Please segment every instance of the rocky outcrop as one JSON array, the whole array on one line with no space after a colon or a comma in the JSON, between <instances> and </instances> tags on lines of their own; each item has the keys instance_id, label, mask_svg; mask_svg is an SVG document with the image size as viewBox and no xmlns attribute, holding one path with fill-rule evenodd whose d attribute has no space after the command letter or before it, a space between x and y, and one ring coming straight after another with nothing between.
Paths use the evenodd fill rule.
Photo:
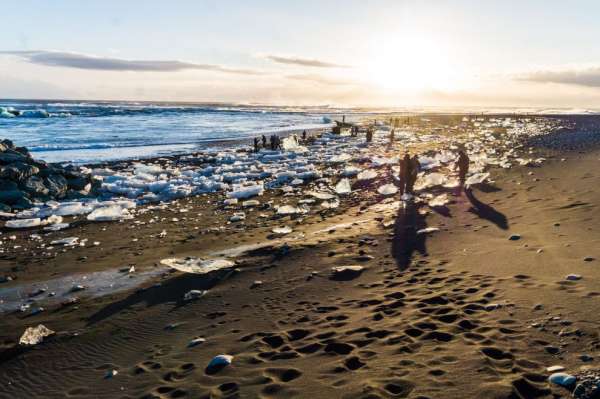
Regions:
<instances>
[{"instance_id":1,"label":"rocky outcrop","mask_svg":"<svg viewBox=\"0 0 600 399\"><path fill-rule=\"evenodd\" d=\"M9 140L0 140L0 211L6 211L26 209L32 207L35 202L42 202L50 200L56 200L80 198L92 195L100 185L100 181L94 180L89 173L83 173L78 167L72 166L62 167L33 159L26 147L17 147Z\"/></svg>"}]
</instances>

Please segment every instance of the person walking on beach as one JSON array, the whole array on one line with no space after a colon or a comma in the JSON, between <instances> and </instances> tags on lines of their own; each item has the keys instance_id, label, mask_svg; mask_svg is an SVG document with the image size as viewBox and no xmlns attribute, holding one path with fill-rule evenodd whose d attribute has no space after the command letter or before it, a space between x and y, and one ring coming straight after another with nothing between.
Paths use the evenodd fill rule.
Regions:
<instances>
[{"instance_id":1,"label":"person walking on beach","mask_svg":"<svg viewBox=\"0 0 600 399\"><path fill-rule=\"evenodd\" d=\"M262 138L262 146L265 150L267 147L267 139L265 135L263 133Z\"/></svg>"},{"instance_id":2,"label":"person walking on beach","mask_svg":"<svg viewBox=\"0 0 600 399\"><path fill-rule=\"evenodd\" d=\"M391 129L389 139L389 144L392 145L395 139L395 129Z\"/></svg>"},{"instance_id":3,"label":"person walking on beach","mask_svg":"<svg viewBox=\"0 0 600 399\"><path fill-rule=\"evenodd\" d=\"M458 168L459 179L461 187L464 186L465 180L466 182L466 176L469 170L469 166L470 160L468 156L465 152L464 150L460 150L458 154L458 157L455 168Z\"/></svg>"},{"instance_id":4,"label":"person walking on beach","mask_svg":"<svg viewBox=\"0 0 600 399\"><path fill-rule=\"evenodd\" d=\"M302 141L305 142L307 141L307 134L306 130L303 130L302 135Z\"/></svg>"},{"instance_id":5,"label":"person walking on beach","mask_svg":"<svg viewBox=\"0 0 600 399\"><path fill-rule=\"evenodd\" d=\"M406 153L403 158L400 159L399 164L400 169L399 176L399 188L400 196L403 196L406 191L408 179L410 174L410 157L408 153Z\"/></svg>"},{"instance_id":6,"label":"person walking on beach","mask_svg":"<svg viewBox=\"0 0 600 399\"><path fill-rule=\"evenodd\" d=\"M366 136L366 142L368 143L372 142L373 136L373 129L374 128L370 127L367 129Z\"/></svg>"},{"instance_id":7,"label":"person walking on beach","mask_svg":"<svg viewBox=\"0 0 600 399\"><path fill-rule=\"evenodd\" d=\"M259 152L259 141L258 137L255 137L254 140L254 152L257 153Z\"/></svg>"}]
</instances>

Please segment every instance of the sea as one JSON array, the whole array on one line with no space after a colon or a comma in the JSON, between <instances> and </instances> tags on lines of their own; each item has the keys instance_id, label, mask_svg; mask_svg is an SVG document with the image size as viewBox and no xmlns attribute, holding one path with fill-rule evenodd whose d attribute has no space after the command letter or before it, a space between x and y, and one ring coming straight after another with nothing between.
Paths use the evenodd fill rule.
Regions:
<instances>
[{"instance_id":1,"label":"sea","mask_svg":"<svg viewBox=\"0 0 600 399\"><path fill-rule=\"evenodd\" d=\"M0 100L0 139L11 139L16 145L27 147L35 158L58 163L92 163L130 159L139 159L186 153L229 146L249 145L253 137L297 131L327 128L343 118L350 122L391 112L425 113L430 112L465 112L467 109L427 109L423 108L391 109L341 108L329 106L295 107L253 105L128 102L47 100ZM571 109L492 109L478 108L467 111L477 113L590 114L598 111Z\"/></svg>"},{"instance_id":2,"label":"sea","mask_svg":"<svg viewBox=\"0 0 600 399\"><path fill-rule=\"evenodd\" d=\"M347 109L326 107L283 107L243 105L118 102L101 102L22 100L0 100L0 139L8 138L18 146L26 146L34 157L51 162L91 163L136 158L144 158L187 153L225 145L248 145L252 137L297 131L331 127L334 120L346 116L348 121L364 117L368 112Z\"/></svg>"}]
</instances>

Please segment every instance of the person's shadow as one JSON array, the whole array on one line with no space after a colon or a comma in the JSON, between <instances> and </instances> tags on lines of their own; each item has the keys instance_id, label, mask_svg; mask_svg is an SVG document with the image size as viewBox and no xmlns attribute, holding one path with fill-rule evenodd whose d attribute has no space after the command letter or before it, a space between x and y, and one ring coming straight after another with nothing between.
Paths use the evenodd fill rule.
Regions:
<instances>
[{"instance_id":1,"label":"person's shadow","mask_svg":"<svg viewBox=\"0 0 600 399\"><path fill-rule=\"evenodd\" d=\"M392 245L392 254L399 268L403 270L409 267L415 251L419 252L423 256L427 256L426 245L427 233L423 232L419 233L419 230L427 228L425 217L419 214L417 206L412 202L401 203L398 212L394 228L394 233Z\"/></svg>"},{"instance_id":2,"label":"person's shadow","mask_svg":"<svg viewBox=\"0 0 600 399\"><path fill-rule=\"evenodd\" d=\"M464 192L471 205L469 211L475 214L480 218L488 220L493 223L498 227L504 230L507 230L509 226L507 217L503 214L495 209L491 206L482 202L475 197L471 188L465 188Z\"/></svg>"}]
</instances>

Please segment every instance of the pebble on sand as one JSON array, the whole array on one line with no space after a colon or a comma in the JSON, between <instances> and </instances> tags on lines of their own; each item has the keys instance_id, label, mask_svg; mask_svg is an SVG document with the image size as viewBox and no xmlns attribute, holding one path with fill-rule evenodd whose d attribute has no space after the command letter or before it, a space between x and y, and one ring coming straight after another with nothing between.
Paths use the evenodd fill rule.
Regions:
<instances>
[{"instance_id":1,"label":"pebble on sand","mask_svg":"<svg viewBox=\"0 0 600 399\"><path fill-rule=\"evenodd\" d=\"M549 378L550 382L555 384L566 388L570 388L574 386L577 380L575 376L565 373L560 372L552 374Z\"/></svg>"},{"instance_id":2,"label":"pebble on sand","mask_svg":"<svg viewBox=\"0 0 600 399\"><path fill-rule=\"evenodd\" d=\"M582 276L577 274L570 274L566 276L566 280L570 281L574 281L581 280L582 278Z\"/></svg>"},{"instance_id":3,"label":"pebble on sand","mask_svg":"<svg viewBox=\"0 0 600 399\"><path fill-rule=\"evenodd\" d=\"M521 239L521 235L517 234L512 234L509 238L509 240L514 241L516 241Z\"/></svg>"},{"instance_id":4,"label":"pebble on sand","mask_svg":"<svg viewBox=\"0 0 600 399\"><path fill-rule=\"evenodd\" d=\"M198 337L193 339L188 343L188 348L194 347L203 343L207 341L206 340L205 338Z\"/></svg>"},{"instance_id":5,"label":"pebble on sand","mask_svg":"<svg viewBox=\"0 0 600 399\"><path fill-rule=\"evenodd\" d=\"M184 301L190 301L198 299L205 295L208 292L205 290L189 290L184 296Z\"/></svg>"},{"instance_id":6,"label":"pebble on sand","mask_svg":"<svg viewBox=\"0 0 600 399\"><path fill-rule=\"evenodd\" d=\"M336 280L347 280L352 279L357 277L364 271L364 267L359 265L352 265L350 266L338 266L330 268L332 272L331 279Z\"/></svg>"},{"instance_id":7,"label":"pebble on sand","mask_svg":"<svg viewBox=\"0 0 600 399\"><path fill-rule=\"evenodd\" d=\"M224 354L216 356L210 361L205 370L206 374L214 374L218 372L231 364L233 360L233 356Z\"/></svg>"}]
</instances>

